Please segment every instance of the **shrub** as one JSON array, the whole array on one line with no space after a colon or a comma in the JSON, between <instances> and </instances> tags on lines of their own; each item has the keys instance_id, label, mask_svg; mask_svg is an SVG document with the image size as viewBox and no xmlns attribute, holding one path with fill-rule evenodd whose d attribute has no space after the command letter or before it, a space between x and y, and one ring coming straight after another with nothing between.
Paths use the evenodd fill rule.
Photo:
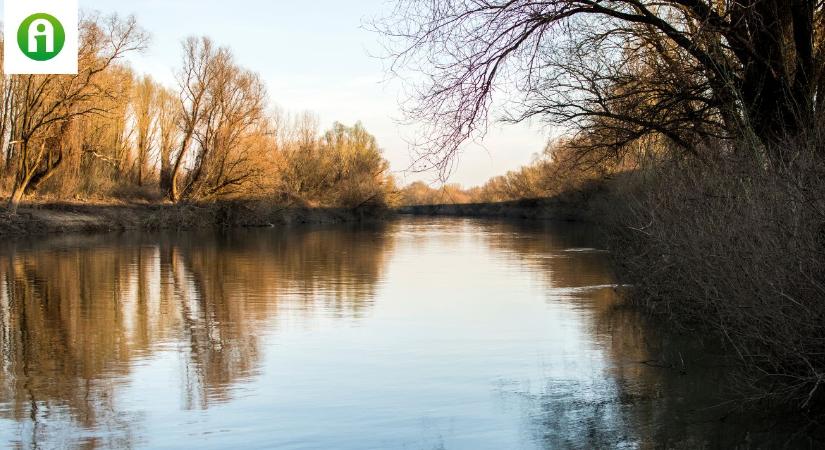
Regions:
<instances>
[{"instance_id":1,"label":"shrub","mask_svg":"<svg viewBox=\"0 0 825 450\"><path fill-rule=\"evenodd\" d=\"M814 143L798 143L794 158L782 167L728 160L710 163L664 163L629 174L606 204L613 208L600 214L610 218L612 242L620 272L634 287L632 299L686 326L712 330L721 335L741 364L736 386L751 399L770 399L792 403L804 409L821 408L825 402L825 241L825 182L822 176L821 145Z\"/></svg>"},{"instance_id":2,"label":"shrub","mask_svg":"<svg viewBox=\"0 0 825 450\"><path fill-rule=\"evenodd\" d=\"M276 170L276 190L282 193L284 197L305 205L331 207L358 208L369 205L388 205L395 190L394 180L389 173L389 164L384 158L375 138L367 132L361 123L348 127L336 122L332 128L319 137L311 135L302 139L282 143L277 156L278 166Z\"/></svg>"}]
</instances>

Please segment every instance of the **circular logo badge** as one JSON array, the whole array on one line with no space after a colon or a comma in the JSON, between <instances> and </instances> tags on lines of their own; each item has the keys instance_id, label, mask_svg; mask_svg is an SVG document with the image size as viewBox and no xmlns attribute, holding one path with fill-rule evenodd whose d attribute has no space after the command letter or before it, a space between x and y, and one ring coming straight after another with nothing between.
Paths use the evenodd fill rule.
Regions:
<instances>
[{"instance_id":1,"label":"circular logo badge","mask_svg":"<svg viewBox=\"0 0 825 450\"><path fill-rule=\"evenodd\" d=\"M24 54L29 58L36 61L46 61L51 59L58 55L64 47L65 41L65 31L61 23L54 16L44 13L37 13L26 18L21 24L17 33L17 39L19 47Z\"/></svg>"}]
</instances>

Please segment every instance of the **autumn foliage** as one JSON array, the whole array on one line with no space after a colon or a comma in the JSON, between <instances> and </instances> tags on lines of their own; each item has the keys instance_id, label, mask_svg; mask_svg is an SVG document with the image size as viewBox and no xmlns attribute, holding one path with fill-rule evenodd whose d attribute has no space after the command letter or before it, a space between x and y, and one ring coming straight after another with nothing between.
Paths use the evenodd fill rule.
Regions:
<instances>
[{"instance_id":1,"label":"autumn foliage","mask_svg":"<svg viewBox=\"0 0 825 450\"><path fill-rule=\"evenodd\" d=\"M237 64L231 50L205 37L186 39L182 44L182 57L174 85L165 85L131 68L125 57L146 48L150 38L134 19L88 14L81 21L79 75L13 75L0 77L0 145L4 170L2 180L12 213L25 198L85 199L135 201L207 202L243 198L266 199L291 204L344 207L385 206L395 188L376 140L359 124L349 127L338 123L322 134L316 120L291 120L273 108L265 86L257 74Z\"/></svg>"}]
</instances>

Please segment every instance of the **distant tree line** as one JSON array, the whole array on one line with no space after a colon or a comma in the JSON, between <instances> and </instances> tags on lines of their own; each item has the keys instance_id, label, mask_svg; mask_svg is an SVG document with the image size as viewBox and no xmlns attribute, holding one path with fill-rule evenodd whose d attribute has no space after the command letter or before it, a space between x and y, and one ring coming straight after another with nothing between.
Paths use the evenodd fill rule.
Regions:
<instances>
[{"instance_id":1,"label":"distant tree line","mask_svg":"<svg viewBox=\"0 0 825 450\"><path fill-rule=\"evenodd\" d=\"M595 180L602 180L614 174L634 167L635 158L627 157L619 164L614 164L603 161L586 161L578 158L576 143L572 141L560 140L549 143L544 151L530 163L501 175L495 176L479 186L465 188L455 183L446 183L440 186L420 181L414 182L401 189L398 201L404 205L463 204L504 202L525 199L535 199L552 197L582 188L585 184Z\"/></svg>"}]
</instances>

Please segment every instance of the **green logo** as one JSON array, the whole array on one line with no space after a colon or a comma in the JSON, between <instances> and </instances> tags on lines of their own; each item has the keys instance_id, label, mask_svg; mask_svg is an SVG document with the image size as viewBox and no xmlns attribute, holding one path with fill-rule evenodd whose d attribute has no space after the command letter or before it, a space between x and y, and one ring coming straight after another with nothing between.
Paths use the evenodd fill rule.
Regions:
<instances>
[{"instance_id":1,"label":"green logo","mask_svg":"<svg viewBox=\"0 0 825 450\"><path fill-rule=\"evenodd\" d=\"M19 47L24 54L29 58L36 61L46 61L51 59L58 55L64 47L65 41L65 31L62 25L54 16L44 13L37 13L26 18L21 24L18 30L17 39Z\"/></svg>"}]
</instances>

